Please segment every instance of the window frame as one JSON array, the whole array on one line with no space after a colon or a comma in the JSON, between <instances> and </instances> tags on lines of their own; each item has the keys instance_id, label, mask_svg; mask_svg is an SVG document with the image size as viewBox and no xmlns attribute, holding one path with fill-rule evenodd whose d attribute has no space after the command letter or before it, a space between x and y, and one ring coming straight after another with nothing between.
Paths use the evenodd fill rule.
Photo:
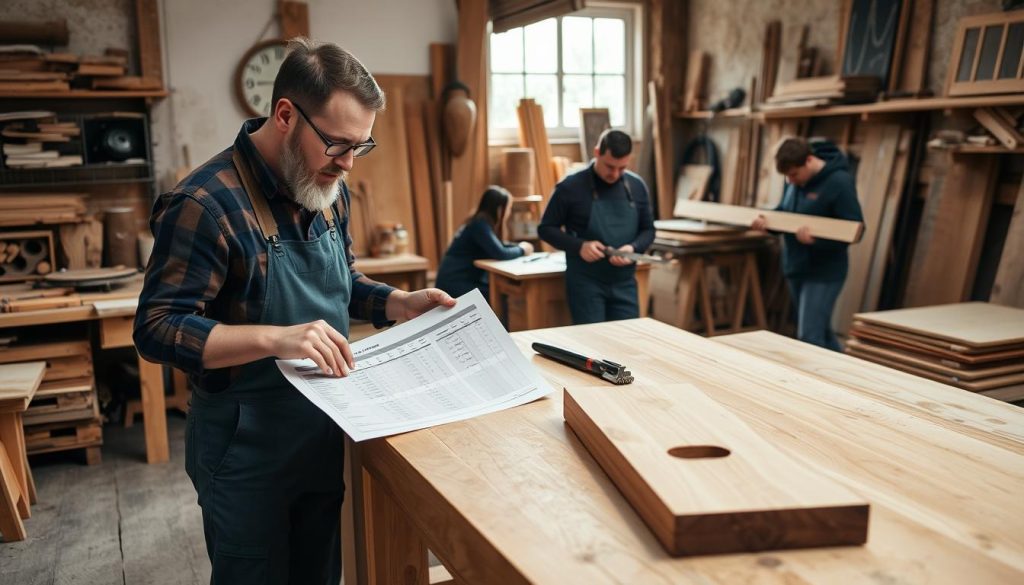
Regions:
<instances>
[{"instance_id":1,"label":"window frame","mask_svg":"<svg viewBox=\"0 0 1024 585\"><path fill-rule=\"evenodd\" d=\"M633 136L640 136L642 129L643 81L643 20L642 5L610 2L589 2L584 9L556 17L557 51L557 66L556 71L559 127L547 128L549 141L553 143L570 143L579 141L579 128L562 126L563 81L565 74L562 61L563 44L562 37L562 21L563 17L614 18L623 20L625 40L624 71L625 101L624 124L618 128ZM518 128L495 128L490 126L492 117L488 115L488 142L492 145L518 144ZM491 61L488 53L487 64L487 88L489 99L493 90L493 77L496 73L491 70ZM591 73L592 78L603 74ZM488 37L488 48L490 44L490 31ZM524 68L522 75L528 74Z\"/></svg>"}]
</instances>

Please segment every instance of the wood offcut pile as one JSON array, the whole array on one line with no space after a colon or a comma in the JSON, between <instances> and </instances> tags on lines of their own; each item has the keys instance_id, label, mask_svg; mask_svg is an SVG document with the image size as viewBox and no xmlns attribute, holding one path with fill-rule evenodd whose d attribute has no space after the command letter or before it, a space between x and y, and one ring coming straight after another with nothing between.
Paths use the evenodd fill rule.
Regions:
<instances>
[{"instance_id":1,"label":"wood offcut pile","mask_svg":"<svg viewBox=\"0 0 1024 585\"><path fill-rule=\"evenodd\" d=\"M80 144L81 129L76 121L59 121L54 112L40 111L21 111L0 114L0 141L2 145L3 163L5 168L48 168L77 166L83 163Z\"/></svg>"},{"instance_id":2,"label":"wood offcut pile","mask_svg":"<svg viewBox=\"0 0 1024 585\"><path fill-rule=\"evenodd\" d=\"M1024 310L988 303L974 302L855 314L846 353L867 360L994 398L1009 401L1024 400Z\"/></svg>"},{"instance_id":3,"label":"wood offcut pile","mask_svg":"<svg viewBox=\"0 0 1024 585\"><path fill-rule=\"evenodd\" d=\"M878 95L881 83L879 78L874 76L844 76L834 75L832 76L798 79L785 83L779 83L775 88L774 94L767 99L767 103L762 109L771 109L771 105L784 104L791 106L796 101L801 106L874 101Z\"/></svg>"}]
</instances>

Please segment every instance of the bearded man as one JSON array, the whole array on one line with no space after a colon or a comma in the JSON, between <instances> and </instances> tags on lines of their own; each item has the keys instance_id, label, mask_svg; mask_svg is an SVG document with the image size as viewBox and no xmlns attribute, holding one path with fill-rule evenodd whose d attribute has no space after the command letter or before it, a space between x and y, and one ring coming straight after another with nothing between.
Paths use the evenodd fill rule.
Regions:
<instances>
[{"instance_id":1,"label":"bearded man","mask_svg":"<svg viewBox=\"0 0 1024 585\"><path fill-rule=\"evenodd\" d=\"M294 40L274 82L271 117L245 121L232 147L221 152L156 201L150 223L155 239L135 322L134 340L144 358L187 371L194 390L187 422L185 468L197 492L214 583L337 583L340 572L339 518L344 489L342 479L343 431L283 378L273 360L309 357L328 376L345 376L355 365L347 340L350 318L368 319L378 327L414 317L438 305L453 306L455 300L437 288L405 293L356 273L349 232L350 198L344 179L357 158L369 154L375 145L370 133L377 113L385 107L385 96L369 72L354 56L336 45Z\"/></svg>"}]
</instances>

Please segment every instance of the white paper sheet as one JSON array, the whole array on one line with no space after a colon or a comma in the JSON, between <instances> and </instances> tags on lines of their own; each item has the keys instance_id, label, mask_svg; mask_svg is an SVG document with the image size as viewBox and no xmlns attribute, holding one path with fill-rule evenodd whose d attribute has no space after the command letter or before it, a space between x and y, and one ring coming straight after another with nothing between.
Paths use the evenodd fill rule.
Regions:
<instances>
[{"instance_id":1,"label":"white paper sheet","mask_svg":"<svg viewBox=\"0 0 1024 585\"><path fill-rule=\"evenodd\" d=\"M312 360L277 360L278 365L287 380L329 416L356 442L467 419L527 403L550 393L552 389L523 355L498 320L479 291L475 290L457 299L456 307L435 309L417 318L352 344L356 367L345 379L325 376Z\"/></svg>"}]
</instances>

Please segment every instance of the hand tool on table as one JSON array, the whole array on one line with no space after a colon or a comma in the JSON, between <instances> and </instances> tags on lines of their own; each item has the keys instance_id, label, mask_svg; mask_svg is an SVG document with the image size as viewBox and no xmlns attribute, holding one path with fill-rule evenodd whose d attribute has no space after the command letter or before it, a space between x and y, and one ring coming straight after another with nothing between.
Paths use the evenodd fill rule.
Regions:
<instances>
[{"instance_id":1,"label":"hand tool on table","mask_svg":"<svg viewBox=\"0 0 1024 585\"><path fill-rule=\"evenodd\" d=\"M635 261L640 261L652 263L668 263L669 260L659 256L629 252L625 252L608 247L604 248L604 254L609 257L614 256L626 258Z\"/></svg>"},{"instance_id":2,"label":"hand tool on table","mask_svg":"<svg viewBox=\"0 0 1024 585\"><path fill-rule=\"evenodd\" d=\"M611 361L590 358L562 348L537 342L533 342L532 348L542 355L559 362L592 374L617 385L631 384L635 379L625 366Z\"/></svg>"}]
</instances>

